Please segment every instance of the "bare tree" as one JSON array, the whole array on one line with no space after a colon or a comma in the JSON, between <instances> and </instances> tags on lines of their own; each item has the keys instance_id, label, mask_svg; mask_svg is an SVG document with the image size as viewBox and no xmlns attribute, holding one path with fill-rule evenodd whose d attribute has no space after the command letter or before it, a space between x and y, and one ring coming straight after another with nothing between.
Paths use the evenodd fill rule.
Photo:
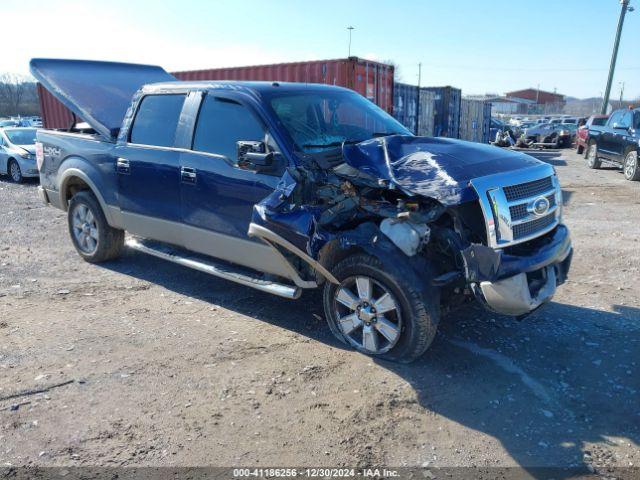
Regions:
<instances>
[{"instance_id":1,"label":"bare tree","mask_svg":"<svg viewBox=\"0 0 640 480\"><path fill-rule=\"evenodd\" d=\"M37 103L36 84L28 77L21 75L10 73L0 74L0 113L7 115L16 115L33 114L35 109L37 112Z\"/></svg>"},{"instance_id":2,"label":"bare tree","mask_svg":"<svg viewBox=\"0 0 640 480\"><path fill-rule=\"evenodd\" d=\"M392 66L394 69L394 82L401 82L402 80L400 67L398 63L392 60L385 60L381 63Z\"/></svg>"}]
</instances>

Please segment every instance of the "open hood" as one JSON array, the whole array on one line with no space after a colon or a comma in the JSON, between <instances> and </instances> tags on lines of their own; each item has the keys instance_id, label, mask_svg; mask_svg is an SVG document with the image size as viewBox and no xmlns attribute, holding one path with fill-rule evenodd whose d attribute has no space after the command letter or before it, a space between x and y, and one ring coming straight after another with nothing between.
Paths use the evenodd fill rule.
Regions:
<instances>
[{"instance_id":1,"label":"open hood","mask_svg":"<svg viewBox=\"0 0 640 480\"><path fill-rule=\"evenodd\" d=\"M365 173L388 182L409 195L418 195L433 198L446 205L454 205L478 198L469 183L474 178L540 165L539 161L528 155L482 144L444 138L418 137L396 135L373 139L356 144L343 146L343 158L347 164Z\"/></svg>"},{"instance_id":2,"label":"open hood","mask_svg":"<svg viewBox=\"0 0 640 480\"><path fill-rule=\"evenodd\" d=\"M100 134L110 139L115 139L125 114L135 92L145 84L170 81L177 79L158 66L109 62L49 59L31 59L30 68L32 75L63 104Z\"/></svg>"}]
</instances>

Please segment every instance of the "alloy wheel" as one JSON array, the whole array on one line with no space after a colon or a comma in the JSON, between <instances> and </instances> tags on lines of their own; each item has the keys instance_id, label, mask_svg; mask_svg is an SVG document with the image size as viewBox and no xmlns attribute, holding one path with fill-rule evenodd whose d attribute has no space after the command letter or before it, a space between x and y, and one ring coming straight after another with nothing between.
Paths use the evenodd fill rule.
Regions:
<instances>
[{"instance_id":1,"label":"alloy wheel","mask_svg":"<svg viewBox=\"0 0 640 480\"><path fill-rule=\"evenodd\" d=\"M631 153L629 154L628 154L625 160L625 164L624 169L625 177L629 179L633 177L636 169L637 157Z\"/></svg>"},{"instance_id":2,"label":"alloy wheel","mask_svg":"<svg viewBox=\"0 0 640 480\"><path fill-rule=\"evenodd\" d=\"M389 290L389 289L373 278L365 276L350 277L343 281L336 291L334 300L336 324L341 332L352 346L369 353L380 354L385 353L395 346L401 335L402 322L400 305Z\"/></svg>"},{"instance_id":3,"label":"alloy wheel","mask_svg":"<svg viewBox=\"0 0 640 480\"><path fill-rule=\"evenodd\" d=\"M19 165L14 161L12 161L10 167L10 175L13 181L17 183L21 181L22 177L21 171Z\"/></svg>"},{"instance_id":4,"label":"alloy wheel","mask_svg":"<svg viewBox=\"0 0 640 480\"><path fill-rule=\"evenodd\" d=\"M74 237L78 246L84 253L91 254L96 250L99 237L97 223L95 217L89 208L83 204L78 204L75 209L72 216L72 225Z\"/></svg>"}]
</instances>

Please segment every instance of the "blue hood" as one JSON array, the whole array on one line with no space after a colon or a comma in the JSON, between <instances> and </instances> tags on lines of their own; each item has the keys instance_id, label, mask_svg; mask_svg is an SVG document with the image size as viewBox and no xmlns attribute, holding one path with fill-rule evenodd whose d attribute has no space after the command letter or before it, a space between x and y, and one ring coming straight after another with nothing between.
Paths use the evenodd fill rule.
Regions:
<instances>
[{"instance_id":1,"label":"blue hood","mask_svg":"<svg viewBox=\"0 0 640 480\"><path fill-rule=\"evenodd\" d=\"M96 131L109 139L115 138L117 131L121 126L125 114L131 103L133 94L145 84L170 81L176 81L174 77L158 66L132 64L111 62L47 59L32 59L30 63L31 72L38 81L63 104L79 117L86 122Z\"/></svg>"},{"instance_id":2,"label":"blue hood","mask_svg":"<svg viewBox=\"0 0 640 480\"><path fill-rule=\"evenodd\" d=\"M449 206L474 200L478 197L469 182L475 178L537 166L543 163L528 155L483 144L445 138L417 137L396 135L369 140L355 145L343 145L343 157L346 163L355 168L374 177L386 180L407 194L413 196L423 196L433 198Z\"/></svg>"}]
</instances>

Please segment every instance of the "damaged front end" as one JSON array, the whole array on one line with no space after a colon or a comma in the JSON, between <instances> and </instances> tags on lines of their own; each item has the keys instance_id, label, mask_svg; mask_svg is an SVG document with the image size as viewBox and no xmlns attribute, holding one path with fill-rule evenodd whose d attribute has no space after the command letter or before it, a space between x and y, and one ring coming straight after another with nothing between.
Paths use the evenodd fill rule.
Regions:
<instances>
[{"instance_id":1,"label":"damaged front end","mask_svg":"<svg viewBox=\"0 0 640 480\"><path fill-rule=\"evenodd\" d=\"M308 288L325 282L340 283L331 273L332 266L353 252L362 251L378 258L389 271L410 279L426 296L438 287L444 311L473 297L492 310L511 315L524 315L550 299L557 284L564 282L570 261L571 245L566 227L560 224L560 208L552 223L547 222L542 230L536 231L535 217L521 241L513 235L520 235L527 216L514 219L533 194L538 197L549 193L534 188L502 206L483 201L490 191L512 187L509 178L518 178L519 184L555 176L549 167L529 157L503 153L499 149L449 140L403 136L387 136L300 158L299 165L288 169L274 193L255 206L249 233L271 245L296 273L291 277L299 287ZM494 209L514 207L514 218ZM556 181L552 179L553 196L559 195ZM476 179L502 179L488 184ZM514 231L509 237L505 223Z\"/></svg>"}]
</instances>

